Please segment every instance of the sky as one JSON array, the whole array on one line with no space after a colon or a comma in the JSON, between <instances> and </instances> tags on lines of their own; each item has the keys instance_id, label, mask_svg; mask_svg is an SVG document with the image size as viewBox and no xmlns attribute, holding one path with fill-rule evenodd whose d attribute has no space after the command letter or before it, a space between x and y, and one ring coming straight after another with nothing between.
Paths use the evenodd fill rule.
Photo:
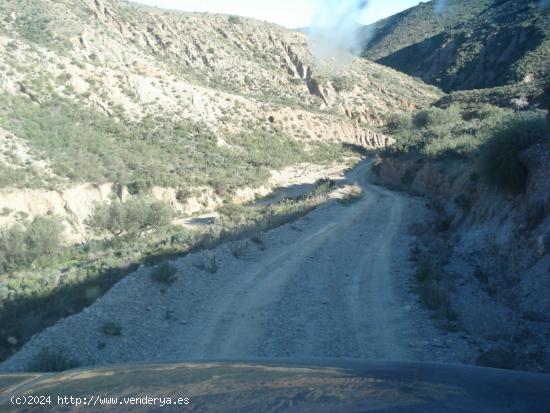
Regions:
<instances>
[{"instance_id":1,"label":"sky","mask_svg":"<svg viewBox=\"0 0 550 413\"><path fill-rule=\"evenodd\" d=\"M134 2L163 8L188 11L207 12L238 15L276 23L289 28L298 28L307 27L318 9L319 3L324 0L280 0L271 2L258 0L133 0ZM417 0L370 0L368 6L361 17L361 23L368 24L416 5L421 2Z\"/></svg>"}]
</instances>

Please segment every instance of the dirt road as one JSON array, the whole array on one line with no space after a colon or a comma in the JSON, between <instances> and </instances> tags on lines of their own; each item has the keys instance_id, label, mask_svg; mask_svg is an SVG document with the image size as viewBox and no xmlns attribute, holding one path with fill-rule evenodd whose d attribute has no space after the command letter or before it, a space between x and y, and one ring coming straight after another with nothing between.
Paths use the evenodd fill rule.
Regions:
<instances>
[{"instance_id":1,"label":"dirt road","mask_svg":"<svg viewBox=\"0 0 550 413\"><path fill-rule=\"evenodd\" d=\"M408 249L401 240L401 251L395 251L404 227L403 218L404 198L385 190L364 183L368 163L355 170L350 180L362 182L365 192L364 198L348 207L337 205L317 211L294 227L299 234L291 243L282 242L277 249L259 260L250 260L234 289L216 300L218 305L212 320L202 326L202 337L193 353L194 357L240 357L253 355L270 356L318 356L407 359L411 341L415 334L398 292L397 277ZM402 338L406 338L408 342L405 346Z\"/></svg>"},{"instance_id":2,"label":"dirt road","mask_svg":"<svg viewBox=\"0 0 550 413\"><path fill-rule=\"evenodd\" d=\"M335 202L327 203L297 222L270 231L263 236L263 244L241 242L222 246L212 251L189 255L173 262L178 268L178 280L170 287L161 287L150 278L148 268L143 267L117 284L109 293L83 312L62 321L31 340L13 357L0 367L12 370L24 369L35 353L43 347L58 348L85 364L127 361L144 361L164 359L202 359L268 356L273 357L335 357L404 360L464 361L468 350L450 333L444 333L434 327L427 311L421 308L410 289L413 269L408 260L411 238L406 231L410 223L424 219L426 212L420 200L367 183L368 161L349 172L348 181L360 183L364 190L364 197L348 206ZM121 325L121 336L104 336L100 326L111 321Z\"/></svg>"}]
</instances>

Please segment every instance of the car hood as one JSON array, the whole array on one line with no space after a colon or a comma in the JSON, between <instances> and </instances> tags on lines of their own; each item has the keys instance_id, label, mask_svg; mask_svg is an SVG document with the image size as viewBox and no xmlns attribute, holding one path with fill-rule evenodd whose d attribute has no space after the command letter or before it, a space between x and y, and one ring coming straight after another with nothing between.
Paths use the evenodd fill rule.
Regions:
<instances>
[{"instance_id":1,"label":"car hood","mask_svg":"<svg viewBox=\"0 0 550 413\"><path fill-rule=\"evenodd\" d=\"M258 360L198 361L147 364L123 364L87 369L77 369L59 373L14 373L0 374L0 411L23 411L25 406L14 403L29 402L29 396L50 396L50 404L41 404L41 411L70 411L103 412L107 411L218 412L479 412L550 412L550 376L546 375L478 367L425 363L399 362L375 362L351 360ZM78 406L67 401L60 406L58 399L71 396L80 400ZM33 402L41 402L35 397Z\"/></svg>"}]
</instances>

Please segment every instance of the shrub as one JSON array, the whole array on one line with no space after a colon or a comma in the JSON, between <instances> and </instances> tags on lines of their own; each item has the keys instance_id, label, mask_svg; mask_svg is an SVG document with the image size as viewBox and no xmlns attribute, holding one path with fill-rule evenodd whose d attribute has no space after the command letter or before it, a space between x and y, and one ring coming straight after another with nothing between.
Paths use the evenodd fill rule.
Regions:
<instances>
[{"instance_id":1,"label":"shrub","mask_svg":"<svg viewBox=\"0 0 550 413\"><path fill-rule=\"evenodd\" d=\"M434 277L433 278L433 273L431 260L427 257L423 257L419 264L415 275L418 282L421 283L427 283L432 281Z\"/></svg>"},{"instance_id":2,"label":"shrub","mask_svg":"<svg viewBox=\"0 0 550 413\"><path fill-rule=\"evenodd\" d=\"M486 351L479 356L476 360L476 365L487 367L497 368L504 369L514 369L517 363L517 359L516 354L512 351L506 348L502 347L498 347Z\"/></svg>"},{"instance_id":3,"label":"shrub","mask_svg":"<svg viewBox=\"0 0 550 413\"><path fill-rule=\"evenodd\" d=\"M170 241L170 245L189 246L194 245L197 239L197 234L192 230L182 227L175 233L171 236Z\"/></svg>"},{"instance_id":4,"label":"shrub","mask_svg":"<svg viewBox=\"0 0 550 413\"><path fill-rule=\"evenodd\" d=\"M66 356L64 350L58 349L43 349L35 355L28 366L28 370L38 372L58 372L79 367L80 363L76 360Z\"/></svg>"},{"instance_id":5,"label":"shrub","mask_svg":"<svg viewBox=\"0 0 550 413\"><path fill-rule=\"evenodd\" d=\"M352 79L346 76L334 76L331 80L334 87L338 92L347 91L351 90L354 86L353 81Z\"/></svg>"},{"instance_id":6,"label":"shrub","mask_svg":"<svg viewBox=\"0 0 550 413\"><path fill-rule=\"evenodd\" d=\"M475 115L478 119L483 120L494 118L501 118L505 116L506 112L505 110L499 107L492 105L488 104L484 104L477 108Z\"/></svg>"},{"instance_id":7,"label":"shrub","mask_svg":"<svg viewBox=\"0 0 550 413\"><path fill-rule=\"evenodd\" d=\"M131 195L144 194L148 193L151 189L153 185L150 181L144 180L140 180L142 181L137 181L129 183L127 186L128 191Z\"/></svg>"},{"instance_id":8,"label":"shrub","mask_svg":"<svg viewBox=\"0 0 550 413\"><path fill-rule=\"evenodd\" d=\"M27 263L27 255L25 237L25 229L20 225L16 225L4 231L0 235L0 262L5 270L9 270L23 264Z\"/></svg>"},{"instance_id":9,"label":"shrub","mask_svg":"<svg viewBox=\"0 0 550 413\"><path fill-rule=\"evenodd\" d=\"M443 311L449 308L450 305L445 290L435 283L422 283L419 290L420 298L421 302L430 310L441 310Z\"/></svg>"},{"instance_id":10,"label":"shrub","mask_svg":"<svg viewBox=\"0 0 550 413\"><path fill-rule=\"evenodd\" d=\"M102 325L101 330L105 335L114 336L120 336L122 330L121 325L115 322L106 322Z\"/></svg>"},{"instance_id":11,"label":"shrub","mask_svg":"<svg viewBox=\"0 0 550 413\"><path fill-rule=\"evenodd\" d=\"M395 112L390 114L389 114L386 120L386 123L390 130L394 132L409 129L411 126L411 115L407 113L399 112Z\"/></svg>"},{"instance_id":12,"label":"shrub","mask_svg":"<svg viewBox=\"0 0 550 413\"><path fill-rule=\"evenodd\" d=\"M36 217L33 221L26 226L18 224L0 233L0 267L7 271L12 270L26 266L43 257L50 257L55 254L60 250L63 226L57 218L53 217Z\"/></svg>"},{"instance_id":13,"label":"shrub","mask_svg":"<svg viewBox=\"0 0 550 413\"><path fill-rule=\"evenodd\" d=\"M186 202L188 198L190 198L193 194L191 193L193 192L188 189L181 188L177 190L176 194L176 198L178 202L182 203Z\"/></svg>"},{"instance_id":14,"label":"shrub","mask_svg":"<svg viewBox=\"0 0 550 413\"><path fill-rule=\"evenodd\" d=\"M462 121L460 110L457 106L450 106L449 108L445 109L434 107L418 112L414 117L414 124L418 127L431 128L455 124Z\"/></svg>"},{"instance_id":15,"label":"shrub","mask_svg":"<svg viewBox=\"0 0 550 413\"><path fill-rule=\"evenodd\" d=\"M162 201L153 200L145 198L132 198L127 201L122 203L118 202L114 202L110 204L97 207L92 216L88 221L88 225L92 226L98 232L108 232L117 237L121 235L138 236L149 230L158 230L169 225L172 221L173 217L173 210L169 205Z\"/></svg>"},{"instance_id":16,"label":"shrub","mask_svg":"<svg viewBox=\"0 0 550 413\"><path fill-rule=\"evenodd\" d=\"M155 281L159 283L166 284L172 284L176 279L177 268L173 265L168 263L163 263L154 269L151 273L151 278Z\"/></svg>"},{"instance_id":17,"label":"shrub","mask_svg":"<svg viewBox=\"0 0 550 413\"><path fill-rule=\"evenodd\" d=\"M239 16L232 15L228 17L228 22L232 24L236 24L240 23L240 19Z\"/></svg>"},{"instance_id":18,"label":"shrub","mask_svg":"<svg viewBox=\"0 0 550 413\"><path fill-rule=\"evenodd\" d=\"M338 199L339 203L345 206L349 206L355 202L361 199L364 195L363 190L359 185L355 184L348 187L346 192L343 197Z\"/></svg>"},{"instance_id":19,"label":"shrub","mask_svg":"<svg viewBox=\"0 0 550 413\"><path fill-rule=\"evenodd\" d=\"M53 254L57 251L61 242L61 236L63 229L63 227L59 220L55 218L41 217L40 216L35 218L27 228L26 233L26 241L29 252L32 258L38 258L42 256Z\"/></svg>"},{"instance_id":20,"label":"shrub","mask_svg":"<svg viewBox=\"0 0 550 413\"><path fill-rule=\"evenodd\" d=\"M496 130L483 148L480 159L480 169L487 182L501 190L516 193L524 192L526 186L528 171L526 167L519 158L519 153L544 137L544 119L539 115L527 114L518 114L503 126Z\"/></svg>"},{"instance_id":21,"label":"shrub","mask_svg":"<svg viewBox=\"0 0 550 413\"><path fill-rule=\"evenodd\" d=\"M232 254L235 258L240 259L245 258L247 254L249 245L247 241L235 241L231 243L230 243L229 247Z\"/></svg>"}]
</instances>

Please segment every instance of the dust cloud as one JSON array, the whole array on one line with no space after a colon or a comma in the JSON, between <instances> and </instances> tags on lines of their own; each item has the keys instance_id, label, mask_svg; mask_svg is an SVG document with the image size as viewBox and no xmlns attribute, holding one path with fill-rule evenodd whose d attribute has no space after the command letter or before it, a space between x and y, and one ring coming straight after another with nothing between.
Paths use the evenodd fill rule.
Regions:
<instances>
[{"instance_id":1,"label":"dust cloud","mask_svg":"<svg viewBox=\"0 0 550 413\"><path fill-rule=\"evenodd\" d=\"M366 40L360 23L360 19L368 4L368 0L323 0L319 2L318 7L308 31L308 45L319 66L330 73L338 73L354 60L361 52Z\"/></svg>"}]
</instances>

